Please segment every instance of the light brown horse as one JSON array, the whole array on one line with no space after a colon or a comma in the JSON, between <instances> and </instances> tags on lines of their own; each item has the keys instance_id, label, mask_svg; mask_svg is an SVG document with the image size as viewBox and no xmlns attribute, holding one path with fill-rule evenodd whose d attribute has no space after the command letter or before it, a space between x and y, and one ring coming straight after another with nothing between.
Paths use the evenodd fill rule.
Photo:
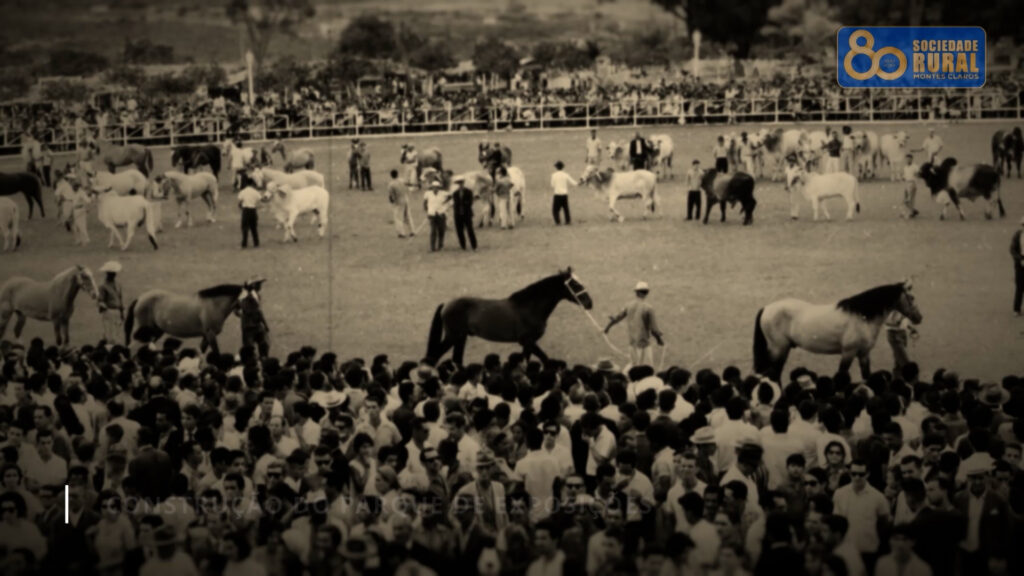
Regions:
<instances>
[{"instance_id":1,"label":"light brown horse","mask_svg":"<svg viewBox=\"0 0 1024 576\"><path fill-rule=\"evenodd\" d=\"M14 330L15 339L20 337L27 318L53 322L57 347L69 344L69 321L74 309L74 301L79 291L83 289L95 300L98 292L92 273L87 267L76 265L61 272L47 282L41 282L25 277L12 277L0 289L0 337L2 337L11 318L17 318Z\"/></svg>"},{"instance_id":2,"label":"light brown horse","mask_svg":"<svg viewBox=\"0 0 1024 576\"><path fill-rule=\"evenodd\" d=\"M241 285L224 284L205 289L191 295L182 295L159 289L148 290L130 304L125 323L125 333L126 345L130 345L131 339L146 343L154 342L166 334L180 338L202 338L201 349L204 353L209 348L219 355L217 337L228 317L250 293L260 289L262 280ZM133 333L133 328L137 322L139 328Z\"/></svg>"},{"instance_id":3,"label":"light brown horse","mask_svg":"<svg viewBox=\"0 0 1024 576\"><path fill-rule=\"evenodd\" d=\"M288 154L282 141L275 141L270 150L270 154L279 153L284 163L284 172L289 173L303 169L312 170L315 166L315 157L313 152L308 148L299 148Z\"/></svg>"},{"instance_id":4,"label":"light brown horse","mask_svg":"<svg viewBox=\"0 0 1024 576\"><path fill-rule=\"evenodd\" d=\"M109 172L114 173L117 167L133 165L147 177L152 173L154 163L151 151L144 146L137 144L130 144L126 146L118 146L105 143L101 146L98 142L95 144L101 163L106 166Z\"/></svg>"}]
</instances>

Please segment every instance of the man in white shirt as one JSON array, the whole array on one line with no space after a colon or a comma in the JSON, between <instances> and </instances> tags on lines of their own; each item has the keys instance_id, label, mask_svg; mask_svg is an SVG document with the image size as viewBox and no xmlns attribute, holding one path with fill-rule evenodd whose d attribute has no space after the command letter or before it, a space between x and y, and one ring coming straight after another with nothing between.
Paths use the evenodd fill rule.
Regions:
<instances>
[{"instance_id":1,"label":"man in white shirt","mask_svg":"<svg viewBox=\"0 0 1024 576\"><path fill-rule=\"evenodd\" d=\"M430 182L427 190L424 194L424 207L431 225L430 244L431 252L442 250L446 228L446 214L451 196L441 189L441 182L435 179Z\"/></svg>"},{"instance_id":2,"label":"man in white shirt","mask_svg":"<svg viewBox=\"0 0 1024 576\"><path fill-rule=\"evenodd\" d=\"M704 518L704 502L702 497L693 491L678 498L678 504L684 513L688 529L684 530L695 544L694 552L696 561L702 568L710 569L716 562L721 541L719 534L715 526Z\"/></svg>"},{"instance_id":3,"label":"man in white shirt","mask_svg":"<svg viewBox=\"0 0 1024 576\"><path fill-rule=\"evenodd\" d=\"M471 471L476 469L476 463L477 455L480 450L480 443L464 433L467 424L465 415L460 412L454 412L448 414L446 418L446 428L448 432L448 439L452 441L457 445L458 451L458 458L461 470Z\"/></svg>"},{"instance_id":4,"label":"man in white shirt","mask_svg":"<svg viewBox=\"0 0 1024 576\"><path fill-rule=\"evenodd\" d=\"M769 473L768 486L770 490L778 489L785 481L788 475L787 466L787 459L794 454L803 455L804 447L802 440L789 434L789 412L784 410L773 410L770 416L770 426L763 428L760 432L760 437L764 452L764 461Z\"/></svg>"},{"instance_id":5,"label":"man in white shirt","mask_svg":"<svg viewBox=\"0 0 1024 576\"><path fill-rule=\"evenodd\" d=\"M864 462L855 460L850 467L851 483L836 490L833 497L835 514L844 516L849 522L849 537L859 553L869 555L877 553L879 546L879 537L877 528L879 521L888 521L890 516L888 501L884 495L867 482L867 467Z\"/></svg>"},{"instance_id":6,"label":"man in white shirt","mask_svg":"<svg viewBox=\"0 0 1024 576\"><path fill-rule=\"evenodd\" d=\"M929 136L923 141L922 146L914 151L924 151L926 155L926 161L933 164L936 162L938 153L942 150L944 144L942 138L935 134L935 129L931 128L929 131Z\"/></svg>"},{"instance_id":7,"label":"man in white shirt","mask_svg":"<svg viewBox=\"0 0 1024 576\"><path fill-rule=\"evenodd\" d=\"M654 507L655 501L653 485L648 477L636 468L637 453L630 449L624 449L617 455L616 460L618 467L618 473L616 477L616 483L617 489L625 493L628 499L626 519L627 522L640 522L642 518L642 511Z\"/></svg>"},{"instance_id":8,"label":"man in white shirt","mask_svg":"<svg viewBox=\"0 0 1024 576\"><path fill-rule=\"evenodd\" d=\"M716 465L718 470L726 470L734 463L736 455L736 448L738 440L758 436L758 429L742 420L747 407L746 401L741 396L733 396L726 404L726 412L728 420L715 430L715 443L717 447L716 457L717 461Z\"/></svg>"},{"instance_id":9,"label":"man in white shirt","mask_svg":"<svg viewBox=\"0 0 1024 576\"><path fill-rule=\"evenodd\" d=\"M561 576L563 572L563 567L565 560L565 554L558 547L559 532L555 524L548 522L541 522L535 527L533 545L537 557L529 566L526 572L526 576Z\"/></svg>"},{"instance_id":10,"label":"man in white shirt","mask_svg":"<svg viewBox=\"0 0 1024 576\"><path fill-rule=\"evenodd\" d=\"M797 412L791 420L788 430L789 434L800 439L803 443L805 460L808 469L813 468L819 465L817 456L819 440L822 434L817 419L817 404L810 400L804 400L798 407Z\"/></svg>"},{"instance_id":11,"label":"man in white shirt","mask_svg":"<svg viewBox=\"0 0 1024 576\"><path fill-rule=\"evenodd\" d=\"M539 430L534 428L529 430L526 435L528 454L516 463L514 471L520 478L524 486L525 491L530 495L532 508L530 512L531 521L536 522L548 516L553 509L554 498L553 491L553 483L556 477L560 476L560 465L548 455L543 448L544 434Z\"/></svg>"},{"instance_id":12,"label":"man in white shirt","mask_svg":"<svg viewBox=\"0 0 1024 576\"><path fill-rule=\"evenodd\" d=\"M565 215L566 226L571 224L571 218L568 199L569 186L577 187L578 183L564 171L564 163L559 160L554 165L556 171L551 176L550 183L553 193L553 197L552 212L556 225L561 225L560 213Z\"/></svg>"},{"instance_id":13,"label":"man in white shirt","mask_svg":"<svg viewBox=\"0 0 1024 576\"><path fill-rule=\"evenodd\" d=\"M36 446L39 458L25 463L25 479L34 482L35 486L56 485L64 485L67 478L67 463L64 459L53 452L54 439L52 430L42 430L37 433Z\"/></svg>"},{"instance_id":14,"label":"man in white shirt","mask_svg":"<svg viewBox=\"0 0 1024 576\"><path fill-rule=\"evenodd\" d=\"M586 470L587 481L592 483L596 478L597 468L600 464L609 463L614 455L617 445L615 435L601 422L601 418L597 414L589 413L584 415L581 420L583 441L587 444L588 450Z\"/></svg>"},{"instance_id":15,"label":"man in white shirt","mask_svg":"<svg viewBox=\"0 0 1024 576\"><path fill-rule=\"evenodd\" d=\"M544 437L542 451L558 465L558 473L560 477L566 478L574 472L574 465L572 455L570 449L558 441L562 428L556 421L548 421L543 426Z\"/></svg>"},{"instance_id":16,"label":"man in white shirt","mask_svg":"<svg viewBox=\"0 0 1024 576\"><path fill-rule=\"evenodd\" d=\"M684 453L677 456L676 475L678 479L668 491L664 507L666 513L672 515L676 532L687 532L692 524L688 521L681 503L681 497L690 494L696 494L702 497L707 486L704 482L700 481L697 475L697 464L696 455L689 453Z\"/></svg>"},{"instance_id":17,"label":"man in white shirt","mask_svg":"<svg viewBox=\"0 0 1024 576\"><path fill-rule=\"evenodd\" d=\"M590 132L590 136L586 141L585 146L586 150L585 163L589 165L599 166L601 153L602 143L601 139L597 137L596 130L592 129Z\"/></svg>"},{"instance_id":18,"label":"man in white shirt","mask_svg":"<svg viewBox=\"0 0 1024 576\"><path fill-rule=\"evenodd\" d=\"M254 188L250 186L240 191L238 195L238 204L242 212L241 218L242 240L242 249L247 247L249 235L251 234L254 247L259 247L258 222L258 213L257 209L261 201L261 193Z\"/></svg>"}]
</instances>

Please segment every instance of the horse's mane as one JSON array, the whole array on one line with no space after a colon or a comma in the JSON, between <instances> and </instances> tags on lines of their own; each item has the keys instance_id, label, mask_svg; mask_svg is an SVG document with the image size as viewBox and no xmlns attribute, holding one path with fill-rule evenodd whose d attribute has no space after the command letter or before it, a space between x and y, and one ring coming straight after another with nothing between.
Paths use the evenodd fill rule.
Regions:
<instances>
[{"instance_id":1,"label":"horse's mane","mask_svg":"<svg viewBox=\"0 0 1024 576\"><path fill-rule=\"evenodd\" d=\"M535 282L516 292L509 296L509 300L520 301L537 299L540 296L549 292L554 288L565 283L565 275L562 273L558 273Z\"/></svg>"},{"instance_id":2,"label":"horse's mane","mask_svg":"<svg viewBox=\"0 0 1024 576\"><path fill-rule=\"evenodd\" d=\"M198 296L205 298L214 298L223 296L238 297L243 289L242 285L230 284L223 284L204 289L198 292Z\"/></svg>"},{"instance_id":3,"label":"horse's mane","mask_svg":"<svg viewBox=\"0 0 1024 576\"><path fill-rule=\"evenodd\" d=\"M860 315L870 319L876 318L885 314L892 309L905 290L904 283L896 283L876 287L839 301L836 307L851 314Z\"/></svg>"}]
</instances>

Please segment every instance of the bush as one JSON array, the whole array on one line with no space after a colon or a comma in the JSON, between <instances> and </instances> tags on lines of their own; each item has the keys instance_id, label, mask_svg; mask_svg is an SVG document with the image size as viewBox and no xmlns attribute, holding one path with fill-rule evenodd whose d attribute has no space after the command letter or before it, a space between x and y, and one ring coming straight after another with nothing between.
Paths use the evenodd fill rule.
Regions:
<instances>
[{"instance_id":1,"label":"bush","mask_svg":"<svg viewBox=\"0 0 1024 576\"><path fill-rule=\"evenodd\" d=\"M63 76L88 76L108 68L109 64L108 60L101 55L93 53L71 49L58 49L51 52L49 58L49 64L47 70L50 75Z\"/></svg>"},{"instance_id":2,"label":"bush","mask_svg":"<svg viewBox=\"0 0 1024 576\"><path fill-rule=\"evenodd\" d=\"M41 95L44 100L67 102L86 100L88 94L88 87L82 82L62 79L44 84L41 91Z\"/></svg>"}]
</instances>

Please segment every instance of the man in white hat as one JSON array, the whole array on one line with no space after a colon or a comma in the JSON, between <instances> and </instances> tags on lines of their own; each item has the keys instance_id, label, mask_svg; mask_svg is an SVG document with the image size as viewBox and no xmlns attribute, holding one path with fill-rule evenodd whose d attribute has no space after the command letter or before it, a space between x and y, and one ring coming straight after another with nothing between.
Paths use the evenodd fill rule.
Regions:
<instances>
[{"instance_id":1,"label":"man in white hat","mask_svg":"<svg viewBox=\"0 0 1024 576\"><path fill-rule=\"evenodd\" d=\"M1014 267L1015 287L1014 304L1014 314L1019 317L1021 313L1022 299L1024 299L1024 253L1022 253L1022 232L1024 232L1024 217L1019 222L1020 226L1014 234L1011 242L1010 251L1013 259Z\"/></svg>"},{"instance_id":2,"label":"man in white hat","mask_svg":"<svg viewBox=\"0 0 1024 576\"><path fill-rule=\"evenodd\" d=\"M104 339L109 343L119 342L122 337L121 327L124 319L122 291L116 280L116 275L122 271L122 265L116 261L108 261L100 268L100 272L105 273L105 279L98 289L97 302L103 325Z\"/></svg>"},{"instance_id":3,"label":"man in white hat","mask_svg":"<svg viewBox=\"0 0 1024 576\"><path fill-rule=\"evenodd\" d=\"M418 186L417 176L418 154L414 144L402 145L402 152L400 161L405 172L405 178L407 186Z\"/></svg>"},{"instance_id":4,"label":"man in white hat","mask_svg":"<svg viewBox=\"0 0 1024 576\"><path fill-rule=\"evenodd\" d=\"M657 342L659 346L664 346L663 336L658 326L653 308L645 301L649 291L649 285L645 282L640 280L635 287L636 300L630 303L617 315L609 317L609 322L604 331L607 334L613 326L626 318L630 340L630 355L631 363L635 366L644 365L653 366L653 352L649 342L652 336Z\"/></svg>"},{"instance_id":5,"label":"man in white hat","mask_svg":"<svg viewBox=\"0 0 1024 576\"><path fill-rule=\"evenodd\" d=\"M442 190L442 185L439 179L435 178L429 182L428 189L424 194L424 208L430 223L430 248L432 252L443 249L444 236L446 231L446 214L451 197L446 191Z\"/></svg>"}]
</instances>

